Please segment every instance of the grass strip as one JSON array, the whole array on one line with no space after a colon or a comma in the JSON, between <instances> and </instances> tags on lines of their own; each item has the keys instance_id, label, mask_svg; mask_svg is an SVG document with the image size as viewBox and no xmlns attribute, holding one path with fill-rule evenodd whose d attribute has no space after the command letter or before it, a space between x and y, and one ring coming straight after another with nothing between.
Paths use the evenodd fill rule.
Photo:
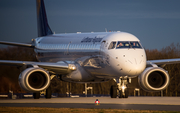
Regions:
<instances>
[{"instance_id":1,"label":"grass strip","mask_svg":"<svg viewBox=\"0 0 180 113\"><path fill-rule=\"evenodd\" d=\"M174 112L170 111L160 111L144 110L131 110L115 109L97 109L91 108L93 109L76 108L50 108L34 107L0 107L0 113L11 113L9 112L14 113L180 113L180 112L172 111Z\"/></svg>"}]
</instances>

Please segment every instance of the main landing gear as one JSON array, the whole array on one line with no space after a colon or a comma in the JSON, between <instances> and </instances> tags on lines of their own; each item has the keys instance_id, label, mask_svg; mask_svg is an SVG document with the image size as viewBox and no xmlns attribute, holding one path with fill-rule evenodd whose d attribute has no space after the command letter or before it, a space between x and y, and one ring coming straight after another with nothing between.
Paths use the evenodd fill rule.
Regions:
<instances>
[{"instance_id":1,"label":"main landing gear","mask_svg":"<svg viewBox=\"0 0 180 113\"><path fill-rule=\"evenodd\" d=\"M41 94L44 94L46 99L50 99L51 97L52 91L51 90L51 86L49 86L46 90L39 92L33 93L34 100L35 99L39 99Z\"/></svg>"},{"instance_id":2,"label":"main landing gear","mask_svg":"<svg viewBox=\"0 0 180 113\"><path fill-rule=\"evenodd\" d=\"M39 99L41 94L44 94L46 99L50 99L51 97L52 91L51 90L51 86L49 86L46 90L40 92L36 92L34 93L33 94L34 99ZM56 75L51 75L51 81L55 76Z\"/></svg>"},{"instance_id":3,"label":"main landing gear","mask_svg":"<svg viewBox=\"0 0 180 113\"><path fill-rule=\"evenodd\" d=\"M128 98L128 94L129 94L127 86L127 84L131 83L131 78L123 77L122 78L116 79L113 80L117 83L117 85L113 85L111 86L110 91L111 98L117 98L117 96L120 98Z\"/></svg>"}]
</instances>

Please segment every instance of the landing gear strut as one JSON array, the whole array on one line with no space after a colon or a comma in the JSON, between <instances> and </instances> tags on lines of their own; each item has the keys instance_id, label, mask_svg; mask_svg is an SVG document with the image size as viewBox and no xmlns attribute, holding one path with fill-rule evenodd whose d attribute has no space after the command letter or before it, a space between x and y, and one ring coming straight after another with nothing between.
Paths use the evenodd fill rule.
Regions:
<instances>
[{"instance_id":1,"label":"landing gear strut","mask_svg":"<svg viewBox=\"0 0 180 113\"><path fill-rule=\"evenodd\" d=\"M118 84L116 85L111 86L110 92L111 98L116 98L118 96L120 98L128 98L129 92L128 91L127 84L131 83L131 78L124 77L117 79L114 79L114 81Z\"/></svg>"}]
</instances>

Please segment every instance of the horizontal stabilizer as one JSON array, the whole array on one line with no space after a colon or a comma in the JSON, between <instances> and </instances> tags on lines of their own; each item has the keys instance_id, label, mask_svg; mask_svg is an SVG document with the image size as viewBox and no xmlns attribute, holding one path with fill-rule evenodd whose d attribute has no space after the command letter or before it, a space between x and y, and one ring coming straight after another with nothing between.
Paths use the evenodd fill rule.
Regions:
<instances>
[{"instance_id":1,"label":"horizontal stabilizer","mask_svg":"<svg viewBox=\"0 0 180 113\"><path fill-rule=\"evenodd\" d=\"M34 48L34 45L30 44L22 43L12 42L0 41L0 44L10 45L15 46L27 47Z\"/></svg>"}]
</instances>

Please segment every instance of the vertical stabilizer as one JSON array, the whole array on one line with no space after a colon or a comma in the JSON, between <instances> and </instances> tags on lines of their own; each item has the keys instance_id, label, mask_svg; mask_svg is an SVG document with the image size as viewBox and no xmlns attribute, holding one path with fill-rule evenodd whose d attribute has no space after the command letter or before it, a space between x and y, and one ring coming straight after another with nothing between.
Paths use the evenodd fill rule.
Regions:
<instances>
[{"instance_id":1,"label":"vertical stabilizer","mask_svg":"<svg viewBox=\"0 0 180 113\"><path fill-rule=\"evenodd\" d=\"M53 34L51 29L50 28L48 24L46 13L44 2L44 0L36 0L37 4L37 18L38 32L38 37L46 36L49 35Z\"/></svg>"}]
</instances>

